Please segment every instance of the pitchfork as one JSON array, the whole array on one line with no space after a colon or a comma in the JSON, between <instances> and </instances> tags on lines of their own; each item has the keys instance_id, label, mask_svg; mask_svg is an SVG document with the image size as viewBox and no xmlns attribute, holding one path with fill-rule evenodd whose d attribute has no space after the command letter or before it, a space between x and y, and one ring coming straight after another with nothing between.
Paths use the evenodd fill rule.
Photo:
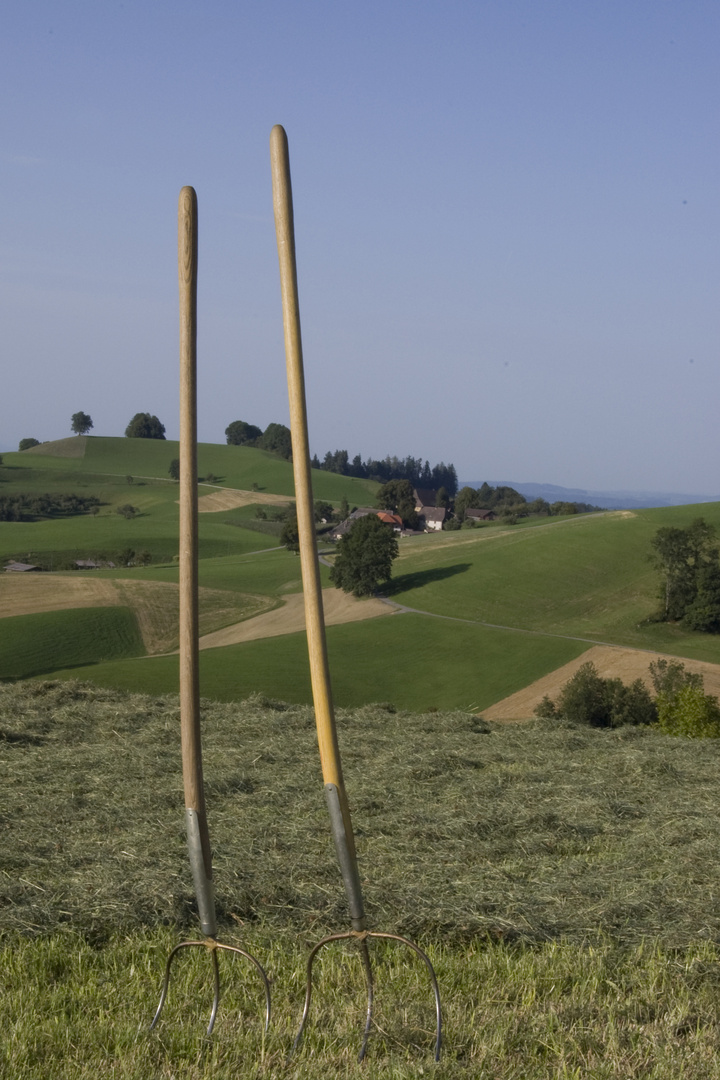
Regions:
<instances>
[{"instance_id":1,"label":"pitchfork","mask_svg":"<svg viewBox=\"0 0 720 1080\"><path fill-rule=\"evenodd\" d=\"M217 925L212 877L212 862L203 783L199 698L198 601L197 426L196 338L197 334L197 197L193 187L184 187L180 193L178 213L178 244L180 300L180 545L179 578L180 604L180 696L182 756L188 849L200 919L204 940L182 942L172 950L167 960L161 997L151 1028L157 1024L167 998L172 962L181 950L196 948L205 949L211 957L213 978L213 1004L206 1034L211 1035L216 1019L220 996L219 951L234 953L251 962L262 979L265 995L265 1031L269 1025L271 1006L269 980L259 961L244 949L217 941Z\"/></svg>"},{"instance_id":2,"label":"pitchfork","mask_svg":"<svg viewBox=\"0 0 720 1080\"><path fill-rule=\"evenodd\" d=\"M308 960L305 1004L301 1024L293 1045L293 1052L300 1043L309 1013L312 993L312 970L316 954L328 943L343 940L354 940L359 944L367 988L367 1006L365 1027L358 1061L364 1059L372 1023L373 999L373 977L368 946L368 939L379 938L393 940L410 948L426 965L434 993L436 1017L435 1060L439 1060L441 1044L441 1004L436 976L429 958L416 944L398 934L370 931L367 927L349 806L343 779L331 691L315 530L299 310L291 184L287 136L281 125L275 125L270 137L274 210L279 259L298 524L310 668L318 741L331 828L350 911L351 930L326 936L312 948Z\"/></svg>"}]
</instances>

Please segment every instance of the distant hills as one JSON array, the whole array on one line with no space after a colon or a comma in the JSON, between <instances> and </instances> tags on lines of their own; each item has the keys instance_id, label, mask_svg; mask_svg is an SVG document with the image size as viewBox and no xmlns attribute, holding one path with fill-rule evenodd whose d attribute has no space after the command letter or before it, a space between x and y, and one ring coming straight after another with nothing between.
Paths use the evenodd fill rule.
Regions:
<instances>
[{"instance_id":1,"label":"distant hills","mask_svg":"<svg viewBox=\"0 0 720 1080\"><path fill-rule=\"evenodd\" d=\"M530 500L541 498L551 503L559 501L590 503L608 509L644 509L720 501L720 495L713 496L696 494L617 490L607 491L597 491L581 489L571 489L551 484L535 483L524 483L506 480L488 481L491 486L505 485L510 486ZM459 480L459 489L466 485L478 489L484 481L466 480Z\"/></svg>"}]
</instances>

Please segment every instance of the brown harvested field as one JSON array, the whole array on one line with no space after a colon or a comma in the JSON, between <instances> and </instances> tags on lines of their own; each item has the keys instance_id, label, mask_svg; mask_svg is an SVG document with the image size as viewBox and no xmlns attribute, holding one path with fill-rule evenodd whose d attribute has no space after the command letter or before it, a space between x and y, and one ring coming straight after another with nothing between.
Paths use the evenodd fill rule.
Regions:
<instances>
[{"instance_id":1,"label":"brown harvested field","mask_svg":"<svg viewBox=\"0 0 720 1080\"><path fill-rule=\"evenodd\" d=\"M122 606L131 608L135 613L146 650L151 655L172 651L178 645L178 585L171 583L121 579L101 579L77 575L44 574L0 575L0 617L7 617L89 607ZM207 634L220 628L254 616L273 607L276 601L270 597L200 587L199 592L199 621L201 634Z\"/></svg>"},{"instance_id":2,"label":"brown harvested field","mask_svg":"<svg viewBox=\"0 0 720 1080\"><path fill-rule=\"evenodd\" d=\"M283 606L240 623L201 637L199 644L200 649L214 648L267 637L280 636L305 630L304 604L302 592L286 596ZM393 609L379 600L371 599L360 600L335 588L323 589L323 604L326 625L334 625L363 620L393 613Z\"/></svg>"},{"instance_id":3,"label":"brown harvested field","mask_svg":"<svg viewBox=\"0 0 720 1080\"><path fill-rule=\"evenodd\" d=\"M294 496L277 495L260 492L237 489L219 489L198 498L198 512L214 512L225 511L244 506L257 504L274 505L278 506L294 502Z\"/></svg>"},{"instance_id":4,"label":"brown harvested field","mask_svg":"<svg viewBox=\"0 0 720 1080\"><path fill-rule=\"evenodd\" d=\"M592 662L601 676L605 678L620 678L626 685L639 678L652 690L652 685L648 671L650 663L662 658L669 660L680 659L688 671L700 673L703 677L705 692L720 697L720 665L716 664L674 657L648 651L609 646L594 646L574 660L482 712L484 719L496 721L524 721L532 718L534 709L546 694L554 701L563 686L575 673L583 663Z\"/></svg>"}]
</instances>

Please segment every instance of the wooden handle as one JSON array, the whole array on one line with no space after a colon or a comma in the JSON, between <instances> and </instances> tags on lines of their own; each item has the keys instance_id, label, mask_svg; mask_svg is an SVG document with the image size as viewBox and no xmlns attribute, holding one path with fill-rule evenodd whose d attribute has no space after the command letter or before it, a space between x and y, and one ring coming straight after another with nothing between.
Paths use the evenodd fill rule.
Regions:
<instances>
[{"instance_id":1,"label":"wooden handle","mask_svg":"<svg viewBox=\"0 0 720 1080\"><path fill-rule=\"evenodd\" d=\"M184 187L180 192L178 212L178 257L180 312L180 520L179 587L180 620L179 627L179 668L182 756L185 799L186 808L197 812L201 833L207 833L203 783L200 732L198 622L198 556L196 376L198 231L197 197L193 187Z\"/></svg>"},{"instance_id":2,"label":"wooden handle","mask_svg":"<svg viewBox=\"0 0 720 1080\"><path fill-rule=\"evenodd\" d=\"M287 137L283 128L277 124L272 130L270 140L274 209L279 261L292 441L293 458L301 563L311 677L320 752L324 781L342 787L342 775L330 683L315 532L297 280L292 195Z\"/></svg>"},{"instance_id":3,"label":"wooden handle","mask_svg":"<svg viewBox=\"0 0 720 1080\"><path fill-rule=\"evenodd\" d=\"M270 141L274 212L279 260L295 484L299 539L310 669L319 750L326 793L330 790L337 799L343 826L334 833L341 868L350 867L349 875L343 874L356 929L364 927L363 907L349 806L344 785L331 690L315 529L297 280L292 194L287 136L283 128L278 124L272 129Z\"/></svg>"}]
</instances>

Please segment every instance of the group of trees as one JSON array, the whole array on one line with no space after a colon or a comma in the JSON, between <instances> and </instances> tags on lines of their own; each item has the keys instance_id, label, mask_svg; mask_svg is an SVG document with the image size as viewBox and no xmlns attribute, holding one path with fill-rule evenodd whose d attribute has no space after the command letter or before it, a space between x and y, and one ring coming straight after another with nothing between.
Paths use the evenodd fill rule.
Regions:
<instances>
[{"instance_id":1,"label":"group of trees","mask_svg":"<svg viewBox=\"0 0 720 1080\"><path fill-rule=\"evenodd\" d=\"M165 440L165 427L157 417L147 412L135 413L125 431L125 437Z\"/></svg>"},{"instance_id":2,"label":"group of trees","mask_svg":"<svg viewBox=\"0 0 720 1080\"><path fill-rule=\"evenodd\" d=\"M651 541L653 550L652 559L662 575L661 597L662 608L656 617L661 621L681 622L691 630L720 633L720 553L716 540L716 529L700 516L688 528L661 527Z\"/></svg>"},{"instance_id":3,"label":"group of trees","mask_svg":"<svg viewBox=\"0 0 720 1080\"><path fill-rule=\"evenodd\" d=\"M73 493L67 494L21 494L0 496L0 521L13 522L38 520L59 517L66 517L96 511L101 501L95 496L80 496Z\"/></svg>"},{"instance_id":4,"label":"group of trees","mask_svg":"<svg viewBox=\"0 0 720 1080\"><path fill-rule=\"evenodd\" d=\"M337 450L333 453L327 452L321 462L316 454L312 459L312 467L352 477L372 480L383 484L395 480L407 480L414 487L437 490L444 486L451 498L456 494L458 484L457 475L454 465L441 462L431 467L428 461L410 456L403 459L389 455L384 459L380 460L368 458L364 463L359 453L350 461L347 450Z\"/></svg>"},{"instance_id":5,"label":"group of trees","mask_svg":"<svg viewBox=\"0 0 720 1080\"><path fill-rule=\"evenodd\" d=\"M239 420L232 422L225 430L227 445L250 446L276 453L287 460L292 460L292 453L291 432L287 426L277 423L270 423L264 432L257 426Z\"/></svg>"},{"instance_id":6,"label":"group of trees","mask_svg":"<svg viewBox=\"0 0 720 1080\"><path fill-rule=\"evenodd\" d=\"M662 658L650 664L649 673L655 694L655 699L640 678L628 686L616 678L602 678L592 662L584 663L562 689L555 703L547 695L536 708L535 716L552 719L561 718L595 727L618 727L624 725L657 725L664 733L689 737L720 737L720 704L715 696L704 693L702 675L687 671L682 663Z\"/></svg>"}]
</instances>

